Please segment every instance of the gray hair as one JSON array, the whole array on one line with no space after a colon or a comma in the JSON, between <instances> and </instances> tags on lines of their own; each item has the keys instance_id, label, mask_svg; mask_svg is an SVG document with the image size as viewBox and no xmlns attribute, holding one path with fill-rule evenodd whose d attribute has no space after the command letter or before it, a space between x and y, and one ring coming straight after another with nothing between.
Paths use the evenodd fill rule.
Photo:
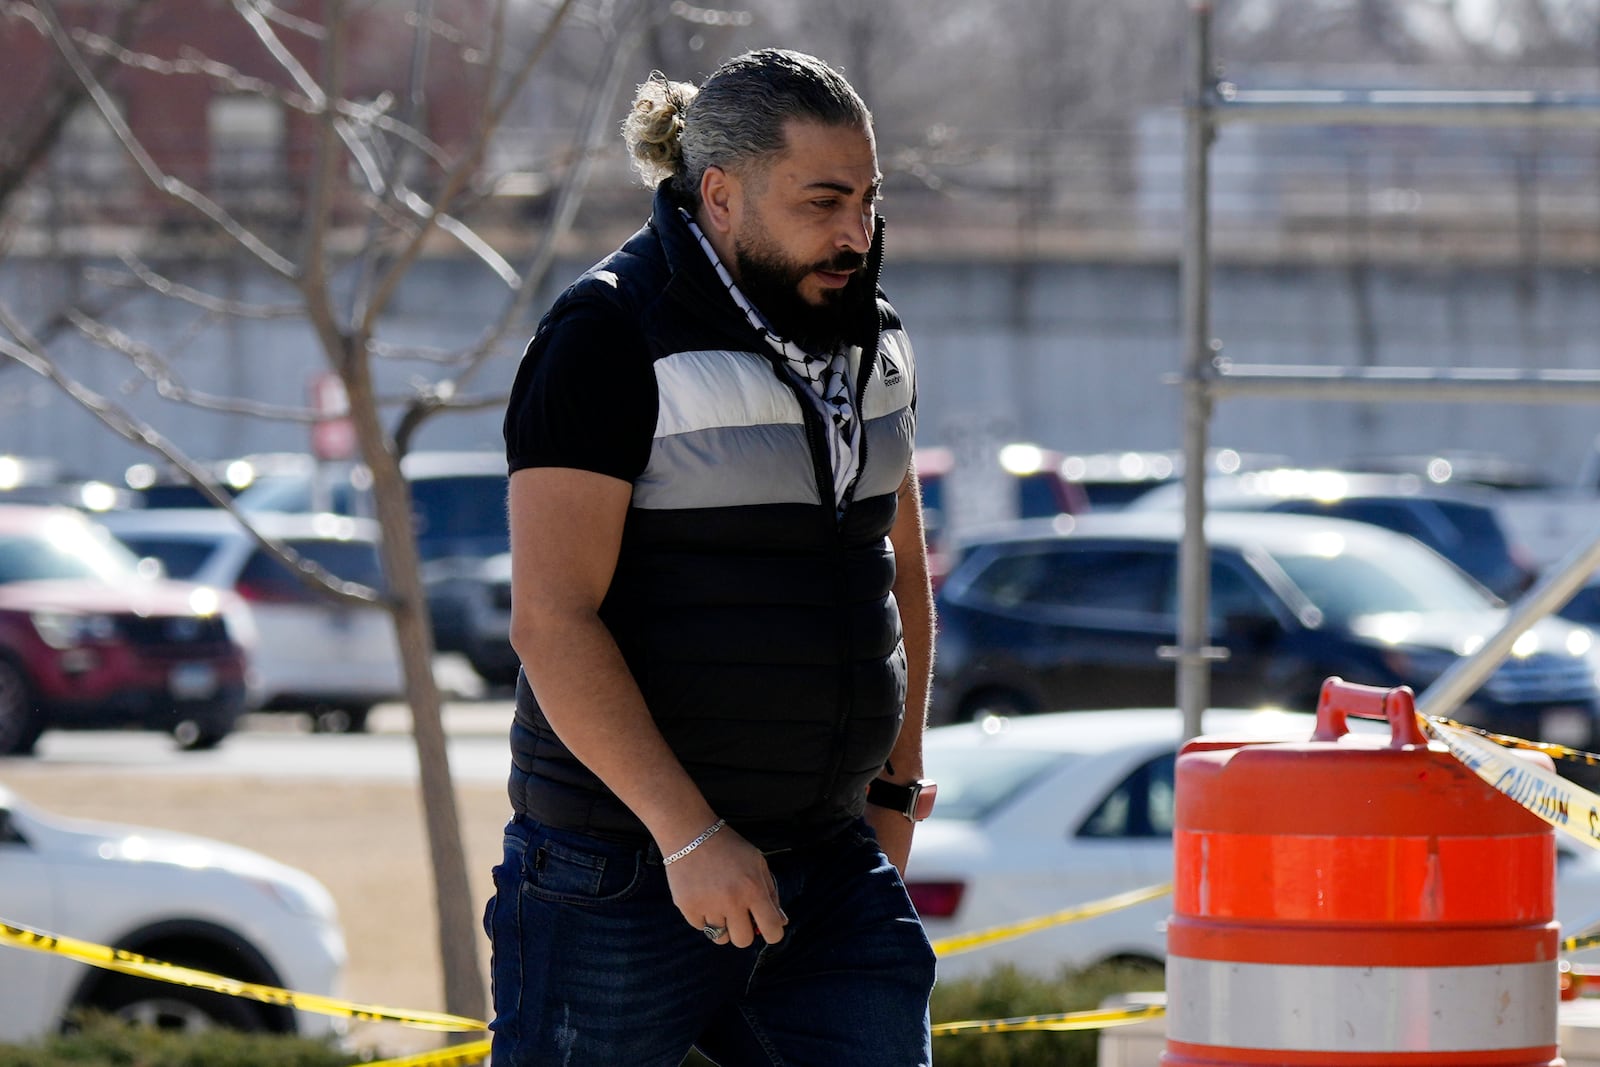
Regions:
<instances>
[{"instance_id":1,"label":"gray hair","mask_svg":"<svg viewBox=\"0 0 1600 1067\"><path fill-rule=\"evenodd\" d=\"M816 57L788 50L762 49L732 58L716 69L701 86L671 81L657 71L641 86L623 126L624 138L638 175L652 187L666 180L676 202L691 208L698 204L700 181L709 166L735 171L762 163L785 147L784 124L789 119L811 120L825 125L871 127L871 114L847 80Z\"/></svg>"}]
</instances>

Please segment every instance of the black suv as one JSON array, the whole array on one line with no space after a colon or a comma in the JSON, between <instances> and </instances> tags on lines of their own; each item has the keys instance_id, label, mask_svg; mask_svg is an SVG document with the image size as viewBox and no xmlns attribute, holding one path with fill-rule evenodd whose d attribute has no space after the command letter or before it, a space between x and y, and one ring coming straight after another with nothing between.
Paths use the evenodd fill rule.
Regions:
<instances>
[{"instance_id":1,"label":"black suv","mask_svg":"<svg viewBox=\"0 0 1600 1067\"><path fill-rule=\"evenodd\" d=\"M973 544L937 594L939 629L932 717L937 724L997 712L1171 705L1175 698L1175 665L1161 650L1176 643L1181 515L1169 511L1123 512L1014 526ZM1446 560L1413 539L1369 524L1295 515L1222 512L1209 515L1211 643L1228 651L1210 670L1214 705L1314 709L1320 685L1329 676L1380 686L1409 685L1418 692L1500 628L1506 613L1502 604ZM1549 617L1528 631L1512 655L1454 717L1504 733L1591 748L1600 706L1595 676L1600 653L1592 630Z\"/></svg>"}]
</instances>

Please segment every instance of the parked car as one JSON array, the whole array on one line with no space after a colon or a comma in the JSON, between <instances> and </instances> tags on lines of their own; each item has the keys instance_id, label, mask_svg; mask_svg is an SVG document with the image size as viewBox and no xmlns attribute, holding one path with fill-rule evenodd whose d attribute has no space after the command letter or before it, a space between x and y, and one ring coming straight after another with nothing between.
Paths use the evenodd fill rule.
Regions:
<instances>
[{"instance_id":1,"label":"parked car","mask_svg":"<svg viewBox=\"0 0 1600 1067\"><path fill-rule=\"evenodd\" d=\"M215 507L195 509L166 508L109 513L101 519L108 529L137 555L158 560L169 575L233 591L248 607L255 635L249 647L249 706L254 710L307 712L317 729L338 732L363 730L373 705L401 698L404 689L403 672L392 616L382 606L350 604L309 586L259 544L234 515ZM380 532L376 521L329 514L258 513L251 520L257 530L342 579L382 590L384 583L379 550Z\"/></svg>"},{"instance_id":2,"label":"parked car","mask_svg":"<svg viewBox=\"0 0 1600 1067\"><path fill-rule=\"evenodd\" d=\"M132 494L101 481L71 476L54 460L0 453L0 504L61 505L89 512L99 512L133 504Z\"/></svg>"},{"instance_id":3,"label":"parked car","mask_svg":"<svg viewBox=\"0 0 1600 1067\"><path fill-rule=\"evenodd\" d=\"M424 566L427 595L435 632L449 635L440 647L447 651L460 651L478 676L493 687L515 685L521 663L509 640L511 608L511 554L506 551L483 559L457 557Z\"/></svg>"},{"instance_id":4,"label":"parked car","mask_svg":"<svg viewBox=\"0 0 1600 1067\"><path fill-rule=\"evenodd\" d=\"M129 503L119 506L155 509L214 507L212 500L181 471L165 461L145 461L130 465L124 472L125 492L133 498ZM199 465L228 497L236 497L248 488L261 486L277 478L301 479L316 466L316 459L301 453L260 453L204 462Z\"/></svg>"},{"instance_id":5,"label":"parked car","mask_svg":"<svg viewBox=\"0 0 1600 1067\"><path fill-rule=\"evenodd\" d=\"M1289 514L1216 512L1206 519L1210 555L1209 640L1226 654L1210 666L1212 699L1217 705L1310 710L1328 676L1379 686L1409 685L1418 692L1501 628L1505 607L1457 568L1416 540L1370 524ZM1181 515L1170 511L1126 511L1049 524L1022 524L974 545L937 595L939 630L932 713L939 724L986 713L1168 705L1175 699L1175 662L1161 651L1176 643ZM1600 715L1600 644L1591 630L1551 616L1532 626L1485 685L1454 714L1464 721L1512 735L1592 748Z\"/></svg>"},{"instance_id":6,"label":"parked car","mask_svg":"<svg viewBox=\"0 0 1600 1067\"><path fill-rule=\"evenodd\" d=\"M987 522L1082 513L1090 508L1088 498L1081 487L1063 477L1060 470L1061 453L1024 443L1012 443L997 452L998 469L993 473L1010 497L1001 501L1002 515ZM955 452L939 445L917 449L914 460L920 486L925 538L928 549L930 576L936 589L953 564L952 490L950 484L956 468Z\"/></svg>"},{"instance_id":7,"label":"parked car","mask_svg":"<svg viewBox=\"0 0 1600 1067\"><path fill-rule=\"evenodd\" d=\"M1337 465L1345 470L1413 474L1424 477L1434 484L1470 484L1505 491L1544 491L1560 488L1546 472L1533 465L1495 454L1468 451L1447 450L1439 452L1418 454L1358 454Z\"/></svg>"},{"instance_id":8,"label":"parked car","mask_svg":"<svg viewBox=\"0 0 1600 1067\"><path fill-rule=\"evenodd\" d=\"M1146 451L1130 450L1065 455L1059 460L1062 476L1081 488L1093 509L1103 511L1120 509L1159 487L1182 482L1185 458L1182 451ZM1229 474L1286 465L1287 457L1275 454L1244 452L1230 448L1216 448L1207 452L1207 469L1210 474Z\"/></svg>"},{"instance_id":9,"label":"parked car","mask_svg":"<svg viewBox=\"0 0 1600 1067\"><path fill-rule=\"evenodd\" d=\"M491 451L420 451L407 454L400 465L412 493L413 517L436 648L442 652L459 652L487 666L486 682L503 682L507 661L512 658L507 626L501 626L495 614L478 611L476 606L494 601L497 578L490 559L509 552L509 530L506 513L507 472L504 454ZM364 466L356 465L341 470L309 472L297 478L281 477L241 493L236 504L243 511L306 512L319 498L323 507L348 515L371 516L370 474Z\"/></svg>"},{"instance_id":10,"label":"parked car","mask_svg":"<svg viewBox=\"0 0 1600 1067\"><path fill-rule=\"evenodd\" d=\"M1174 764L1184 725L1176 709L1166 707L1049 713L932 728L926 735L926 773L940 784L933 816L919 826L906 873L907 886L931 938L937 940L1049 914L1128 891L1169 882L1173 879ZM1045 976L1106 961L1159 964L1166 958L1164 925L1173 905L1169 896L939 960L941 980L982 973L1004 962ZM1600 855L1557 834L1557 914L1565 934L1577 933L1593 918L1600 895ZM1314 715L1211 708L1202 719L1204 736L1299 741L1310 739ZM1351 719L1351 729L1387 731L1387 726Z\"/></svg>"},{"instance_id":11,"label":"parked car","mask_svg":"<svg viewBox=\"0 0 1600 1067\"><path fill-rule=\"evenodd\" d=\"M1600 631L1600 575L1592 576L1586 584L1578 589L1565 605L1558 610L1557 614L1564 618Z\"/></svg>"},{"instance_id":12,"label":"parked car","mask_svg":"<svg viewBox=\"0 0 1600 1067\"><path fill-rule=\"evenodd\" d=\"M1273 511L1352 519L1377 525L1414 537L1445 557L1503 599L1513 600L1530 586L1537 574L1523 553L1510 540L1498 512L1500 496L1482 487L1434 483L1415 475L1281 468L1208 478L1206 485L1207 507L1214 510ZM1153 489L1128 506L1135 509L1182 509L1184 486L1176 484Z\"/></svg>"},{"instance_id":13,"label":"parked car","mask_svg":"<svg viewBox=\"0 0 1600 1067\"><path fill-rule=\"evenodd\" d=\"M235 603L231 593L196 583L153 578L140 569L138 558L83 515L71 509L16 505L0 507L0 754L28 754L46 728L140 728L170 731L184 749L213 747L232 730L246 703L244 636L231 631L227 615Z\"/></svg>"},{"instance_id":14,"label":"parked car","mask_svg":"<svg viewBox=\"0 0 1600 1067\"><path fill-rule=\"evenodd\" d=\"M123 825L67 819L41 811L0 785L0 916L4 921L242 980L326 996L339 996L346 957L344 937L331 894L309 874L245 849L207 839ZM116 973L52 955L0 945L0 985L5 1007L0 1013L0 1043L32 1043L60 1029L74 1011L90 1008L172 1031L217 1026L311 1037L335 1034L339 1027L330 1017Z\"/></svg>"}]
</instances>

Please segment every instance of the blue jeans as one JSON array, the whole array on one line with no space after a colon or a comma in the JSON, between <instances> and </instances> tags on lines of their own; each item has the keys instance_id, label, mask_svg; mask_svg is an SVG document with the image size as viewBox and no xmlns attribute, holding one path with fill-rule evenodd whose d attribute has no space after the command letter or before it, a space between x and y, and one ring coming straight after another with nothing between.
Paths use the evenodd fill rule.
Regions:
<instances>
[{"instance_id":1,"label":"blue jeans","mask_svg":"<svg viewBox=\"0 0 1600 1067\"><path fill-rule=\"evenodd\" d=\"M492 943L493 1067L678 1067L692 1046L723 1067L924 1067L931 1063L928 1003L934 979L935 957L901 881L863 821L825 845L767 856L789 924L780 943L768 946L758 938L748 949L712 943L673 906L659 852L514 819L506 829L504 862L494 870L495 892L483 921Z\"/></svg>"}]
</instances>

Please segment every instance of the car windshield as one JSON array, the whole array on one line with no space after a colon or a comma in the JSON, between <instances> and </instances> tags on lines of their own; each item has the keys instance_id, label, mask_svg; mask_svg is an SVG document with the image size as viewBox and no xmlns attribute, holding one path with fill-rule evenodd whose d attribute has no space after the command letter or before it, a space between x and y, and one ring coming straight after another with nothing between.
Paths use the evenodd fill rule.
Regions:
<instances>
[{"instance_id":1,"label":"car windshield","mask_svg":"<svg viewBox=\"0 0 1600 1067\"><path fill-rule=\"evenodd\" d=\"M1041 776L1064 762L1076 758L1071 754L1057 751L986 746L980 743L953 747L931 747L926 756L929 775L938 783L939 797L933 813L934 818L981 821Z\"/></svg>"},{"instance_id":2,"label":"car windshield","mask_svg":"<svg viewBox=\"0 0 1600 1067\"><path fill-rule=\"evenodd\" d=\"M37 580L90 579L118 583L138 578L138 559L121 544L108 537L98 536L91 527L67 517L47 521L37 532L0 534L0 584Z\"/></svg>"},{"instance_id":3,"label":"car windshield","mask_svg":"<svg viewBox=\"0 0 1600 1067\"><path fill-rule=\"evenodd\" d=\"M1342 536L1330 533L1310 551L1272 554L1274 559L1297 587L1320 610L1325 620L1343 625L1358 617L1383 613L1480 611L1495 606L1495 602L1447 562L1425 549L1402 544L1376 555L1359 555L1349 550Z\"/></svg>"},{"instance_id":4,"label":"car windshield","mask_svg":"<svg viewBox=\"0 0 1600 1067\"><path fill-rule=\"evenodd\" d=\"M215 542L194 540L181 537L167 537L157 534L144 535L119 535L119 539L138 556L152 558L160 561L168 578L185 580L193 578L215 551L217 546Z\"/></svg>"}]
</instances>

